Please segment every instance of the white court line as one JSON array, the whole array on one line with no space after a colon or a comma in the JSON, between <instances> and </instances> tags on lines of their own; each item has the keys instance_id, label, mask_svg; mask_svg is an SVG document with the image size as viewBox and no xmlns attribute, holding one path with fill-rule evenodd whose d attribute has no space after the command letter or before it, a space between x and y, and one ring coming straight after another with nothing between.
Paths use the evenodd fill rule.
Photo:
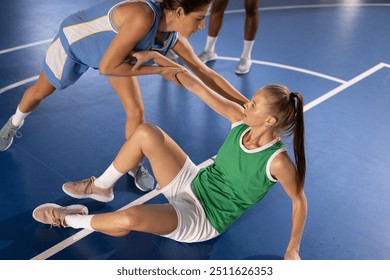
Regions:
<instances>
[{"instance_id":1,"label":"white court line","mask_svg":"<svg viewBox=\"0 0 390 280\"><path fill-rule=\"evenodd\" d=\"M0 55L3 54L10 52L11 52L22 49L27 48L38 45L43 44L49 43L53 40L51 39L45 39L47 40L38 41L36 42L23 45L11 48L2 50L0 50Z\"/></svg>"},{"instance_id":2,"label":"white court line","mask_svg":"<svg viewBox=\"0 0 390 280\"><path fill-rule=\"evenodd\" d=\"M381 69L385 67L389 67L389 65L384 63L379 63L379 64L375 66L355 77L347 82L332 90L316 99L309 103L304 106L304 111L310 110L312 108L316 106L330 98L349 87L369 76Z\"/></svg>"},{"instance_id":3,"label":"white court line","mask_svg":"<svg viewBox=\"0 0 390 280\"><path fill-rule=\"evenodd\" d=\"M270 11L285 10L302 9L323 8L349 8L370 7L390 7L390 3L371 3L373 4L365 3L367 4L361 3L354 3L346 4L348 3L344 4L327 4L299 5L283 6L273 7L267 7L259 8L259 11ZM229 14L240 13L245 12L245 9L238 9L234 10L231 10L225 11L225 14Z\"/></svg>"},{"instance_id":4,"label":"white court line","mask_svg":"<svg viewBox=\"0 0 390 280\"><path fill-rule=\"evenodd\" d=\"M252 63L262 65L270 66L285 69L303 73L311 75L330 80L340 83L344 83L347 81L340 79L336 78L328 75L313 71L297 67L276 63L258 60L252 60ZM219 56L218 55L217 60L239 61L239 59L230 57Z\"/></svg>"},{"instance_id":5,"label":"white court line","mask_svg":"<svg viewBox=\"0 0 390 280\"><path fill-rule=\"evenodd\" d=\"M305 112L322 103L339 93L343 90L353 85L376 72L385 67L390 68L390 64L380 63L352 79L311 102L304 107ZM41 260L46 259L52 256L62 250L70 246L93 232L93 231L84 229L66 239L52 247L38 255L32 258L32 260ZM130 206L142 204L158 195L160 192L153 190L145 195L130 203L118 210L117 211L128 208ZM198 166L202 168L212 163L215 157L215 156L198 165Z\"/></svg>"},{"instance_id":6,"label":"white court line","mask_svg":"<svg viewBox=\"0 0 390 280\"><path fill-rule=\"evenodd\" d=\"M23 85L30 82L37 80L39 76L38 75L20 81L13 84L12 84L0 89L0 94L1 94L7 91Z\"/></svg>"}]
</instances>

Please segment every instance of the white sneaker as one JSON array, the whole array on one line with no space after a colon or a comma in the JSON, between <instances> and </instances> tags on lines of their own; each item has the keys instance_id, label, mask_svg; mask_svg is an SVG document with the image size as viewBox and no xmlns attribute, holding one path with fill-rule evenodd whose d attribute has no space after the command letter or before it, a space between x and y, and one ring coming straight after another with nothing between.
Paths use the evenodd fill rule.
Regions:
<instances>
[{"instance_id":1,"label":"white sneaker","mask_svg":"<svg viewBox=\"0 0 390 280\"><path fill-rule=\"evenodd\" d=\"M213 61L217 59L218 56L216 52L208 52L204 51L198 55L199 59L203 62L205 63L209 61Z\"/></svg>"},{"instance_id":2,"label":"white sneaker","mask_svg":"<svg viewBox=\"0 0 390 280\"><path fill-rule=\"evenodd\" d=\"M134 181L137 188L143 192L147 192L153 190L155 187L154 182L155 184L155 181L153 177L144 166L141 163L127 173L131 176L134 177L135 181Z\"/></svg>"},{"instance_id":3,"label":"white sneaker","mask_svg":"<svg viewBox=\"0 0 390 280\"><path fill-rule=\"evenodd\" d=\"M250 70L252 64L252 60L251 59L241 58L235 70L235 73L238 74L247 74Z\"/></svg>"}]
</instances>

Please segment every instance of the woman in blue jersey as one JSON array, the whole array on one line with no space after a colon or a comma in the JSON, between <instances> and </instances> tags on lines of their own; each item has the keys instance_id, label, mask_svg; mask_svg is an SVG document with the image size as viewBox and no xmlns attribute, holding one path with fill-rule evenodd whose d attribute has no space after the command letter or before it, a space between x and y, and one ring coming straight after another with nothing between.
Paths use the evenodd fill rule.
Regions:
<instances>
[{"instance_id":1,"label":"woman in blue jersey","mask_svg":"<svg viewBox=\"0 0 390 280\"><path fill-rule=\"evenodd\" d=\"M144 108L139 84L135 76L150 74L159 74L169 79L170 70L163 67L143 66L134 71L130 62L132 52L142 50L154 50L165 56L171 48L177 53L185 64L203 81L210 87L234 100L238 99L242 104L247 101L226 80L199 60L189 43L187 38L200 29L204 29L206 15L212 0L108 0L100 2L94 6L71 15L63 21L58 33L48 48L43 64L43 70L35 84L27 89L20 102L15 113L3 127L0 131L0 152L8 149L12 143L16 132L23 124L25 119L39 104L43 100L57 89L63 89L75 83L88 68L98 69L102 75L105 75L122 102L126 113L125 135L127 139L132 135L138 125L144 122ZM145 191L150 190L154 185L154 180L142 166L138 165L130 174L136 177L136 186Z\"/></svg>"},{"instance_id":2,"label":"woman in blue jersey","mask_svg":"<svg viewBox=\"0 0 390 280\"><path fill-rule=\"evenodd\" d=\"M149 159L155 176L158 182L158 191L166 197L169 203L160 205L152 204L138 205L116 212L92 215L88 215L88 209L82 205L73 205L65 207L49 203L41 205L34 210L33 216L37 221L55 226L92 229L113 236L123 236L132 231L148 232L183 242L197 242L211 239L221 234L249 208L261 200L276 182L280 183L292 201L292 228L289 242L284 259L300 259L299 250L307 212L307 203L303 189L306 171L304 141L303 101L301 94L291 92L285 86L271 85L260 88L253 96L251 100L242 105L223 97L212 90L192 74L183 69L171 75L174 81L191 91L213 109L232 123L232 127L213 164L201 169L194 165L185 153L166 133L156 126L145 123L139 126L123 146L113 162L99 178L106 182L105 187L97 187L94 183L94 178L88 181L70 182L63 185L63 190L69 195L75 198L90 198L101 201L111 201L114 197L113 187L116 181L133 167L145 156ZM166 67L175 63L154 52L142 52L134 54L140 63L151 58L159 65ZM289 158L280 136L293 133L295 163Z\"/></svg>"}]
</instances>

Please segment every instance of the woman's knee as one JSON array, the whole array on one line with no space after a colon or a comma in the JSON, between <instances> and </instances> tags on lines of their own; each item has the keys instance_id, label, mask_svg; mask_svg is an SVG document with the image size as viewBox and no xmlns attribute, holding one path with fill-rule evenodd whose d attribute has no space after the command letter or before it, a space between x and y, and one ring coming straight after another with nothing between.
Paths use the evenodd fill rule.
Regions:
<instances>
[{"instance_id":1,"label":"woman's knee","mask_svg":"<svg viewBox=\"0 0 390 280\"><path fill-rule=\"evenodd\" d=\"M137 136L146 141L153 138L159 138L163 137L163 134L159 127L155 125L150 123L144 122L138 126L135 132Z\"/></svg>"},{"instance_id":2,"label":"woman's knee","mask_svg":"<svg viewBox=\"0 0 390 280\"><path fill-rule=\"evenodd\" d=\"M138 228L142 220L138 212L137 206L133 206L123 211L122 216L121 214L120 222L118 225L118 229L122 232L128 232L128 233Z\"/></svg>"},{"instance_id":3,"label":"woman's knee","mask_svg":"<svg viewBox=\"0 0 390 280\"><path fill-rule=\"evenodd\" d=\"M155 125L148 123L141 123L136 129L132 137L133 139L133 137L138 141L140 142L141 146L144 151L148 150L149 148L153 148L158 146L158 144L164 142L164 135L159 127Z\"/></svg>"},{"instance_id":4,"label":"woman's knee","mask_svg":"<svg viewBox=\"0 0 390 280\"><path fill-rule=\"evenodd\" d=\"M258 0L254 0L256 1L246 1L245 6L246 16L255 16L260 12L258 11L259 7Z\"/></svg>"},{"instance_id":5,"label":"woman's knee","mask_svg":"<svg viewBox=\"0 0 390 280\"><path fill-rule=\"evenodd\" d=\"M215 14L223 14L227 6L228 2L228 0L217 0L219 1L214 1L212 7L212 13Z\"/></svg>"}]
</instances>

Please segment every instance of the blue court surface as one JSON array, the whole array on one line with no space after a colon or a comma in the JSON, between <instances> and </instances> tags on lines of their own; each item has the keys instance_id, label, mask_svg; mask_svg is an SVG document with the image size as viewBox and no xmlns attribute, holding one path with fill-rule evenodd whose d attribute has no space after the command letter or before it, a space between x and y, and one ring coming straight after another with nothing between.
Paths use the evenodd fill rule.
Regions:
<instances>
[{"instance_id":1,"label":"blue court surface","mask_svg":"<svg viewBox=\"0 0 390 280\"><path fill-rule=\"evenodd\" d=\"M304 260L390 260L390 150L388 145L390 137L390 1L370 0L345 1L327 0L260 0L260 23L252 56L254 62L250 74L238 76L233 72L242 51L244 11L243 1L231 0L226 11L224 23L216 47L219 59L208 64L249 98L261 86L274 83L287 85L291 90L301 92L305 99L307 174L305 187L309 208L300 254ZM51 228L33 221L32 210L38 205L49 202L65 205L83 202L92 213L113 211L132 204L166 202L156 191L145 194L135 189L132 177L125 176L116 184L114 201L105 204L88 200L76 201L61 191L62 183L101 174L112 161L124 141L125 115L121 103L105 78L96 71L90 69L76 84L49 97L29 116L11 148L0 154L0 260L50 259L55 260L252 260L277 260L283 258L291 230L291 202L277 183L266 197L241 217L225 234L211 241L193 244L185 244L144 233L132 233L125 237L116 238L85 230ZM66 1L54 0L5 0L0 2L2 23L0 27L0 127L13 114L25 90L37 78L45 52L61 21L66 15L99 2L95 0ZM217 152L231 126L189 92L155 75L139 77L143 95L146 121L159 125L177 141L196 164L207 164ZM198 54L203 50L208 29L195 33L189 40ZM291 140L286 138L287 148L292 155Z\"/></svg>"}]
</instances>

